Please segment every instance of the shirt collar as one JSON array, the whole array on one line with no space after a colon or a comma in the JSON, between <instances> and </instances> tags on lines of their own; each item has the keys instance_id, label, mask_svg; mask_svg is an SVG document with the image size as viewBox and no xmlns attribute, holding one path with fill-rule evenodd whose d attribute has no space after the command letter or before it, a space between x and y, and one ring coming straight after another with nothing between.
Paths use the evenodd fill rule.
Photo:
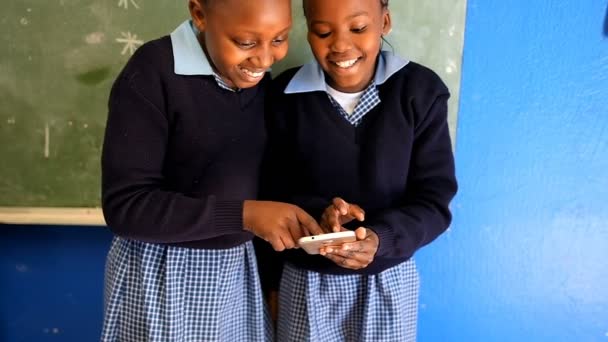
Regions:
<instances>
[{"instance_id":1,"label":"shirt collar","mask_svg":"<svg viewBox=\"0 0 608 342\"><path fill-rule=\"evenodd\" d=\"M175 29L170 35L172 44L174 61L174 73L181 75L215 75L215 74L196 36L198 32L192 24L191 20L187 20Z\"/></svg>"},{"instance_id":2,"label":"shirt collar","mask_svg":"<svg viewBox=\"0 0 608 342\"><path fill-rule=\"evenodd\" d=\"M326 91L326 85L323 70L317 62L313 62L303 65L296 73L285 89L285 94L295 93L299 93L319 91ZM375 73L373 82L377 85L383 84L388 78L408 64L409 61L403 59L388 51L381 51Z\"/></svg>"}]
</instances>

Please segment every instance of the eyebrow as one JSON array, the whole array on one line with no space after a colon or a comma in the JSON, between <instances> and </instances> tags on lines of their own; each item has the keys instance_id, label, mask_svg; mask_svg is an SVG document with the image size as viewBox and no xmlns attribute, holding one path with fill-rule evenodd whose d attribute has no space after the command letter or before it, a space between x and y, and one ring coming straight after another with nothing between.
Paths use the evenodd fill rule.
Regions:
<instances>
[{"instance_id":1,"label":"eyebrow","mask_svg":"<svg viewBox=\"0 0 608 342\"><path fill-rule=\"evenodd\" d=\"M346 19L352 19L359 16L369 16L369 13L365 11L360 11L346 17ZM327 21L319 20L315 20L311 22L311 25L318 24L323 24L328 23Z\"/></svg>"},{"instance_id":2,"label":"eyebrow","mask_svg":"<svg viewBox=\"0 0 608 342\"><path fill-rule=\"evenodd\" d=\"M289 26L278 32L278 35L285 34L285 33L289 33L292 27L292 25ZM243 31L239 33L241 33L255 35L259 35L259 32L245 30Z\"/></svg>"}]
</instances>

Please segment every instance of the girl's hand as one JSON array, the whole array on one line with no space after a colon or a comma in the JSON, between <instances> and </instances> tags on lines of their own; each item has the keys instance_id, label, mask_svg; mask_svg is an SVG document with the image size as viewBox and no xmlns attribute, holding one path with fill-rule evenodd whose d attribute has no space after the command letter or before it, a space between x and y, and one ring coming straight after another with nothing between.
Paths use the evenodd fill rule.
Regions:
<instances>
[{"instance_id":1,"label":"girl's hand","mask_svg":"<svg viewBox=\"0 0 608 342\"><path fill-rule=\"evenodd\" d=\"M336 196L332 201L332 205L327 207L322 215L320 223L321 228L328 232L340 232L342 229L342 225L347 223L355 219L359 221L364 221L365 211L355 204L351 204Z\"/></svg>"},{"instance_id":2,"label":"girl's hand","mask_svg":"<svg viewBox=\"0 0 608 342\"><path fill-rule=\"evenodd\" d=\"M356 270L364 268L368 266L373 261L379 245L379 239L376 233L369 229L362 227L355 230L358 241L350 243L345 243L340 246L331 246L320 248L320 254L331 260L338 265L342 267Z\"/></svg>"},{"instance_id":3,"label":"girl's hand","mask_svg":"<svg viewBox=\"0 0 608 342\"><path fill-rule=\"evenodd\" d=\"M262 239L270 243L275 251L282 251L286 249L296 248L298 239L304 236L322 234L323 232L315 220L300 207L290 204L280 202L245 200L243 207L243 219L244 229L251 232Z\"/></svg>"}]
</instances>

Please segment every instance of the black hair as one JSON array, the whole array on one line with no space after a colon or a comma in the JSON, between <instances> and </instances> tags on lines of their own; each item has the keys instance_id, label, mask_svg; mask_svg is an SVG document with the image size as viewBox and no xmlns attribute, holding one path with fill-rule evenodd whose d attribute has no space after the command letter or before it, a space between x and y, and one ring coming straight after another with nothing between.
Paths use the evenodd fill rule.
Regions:
<instances>
[{"instance_id":1,"label":"black hair","mask_svg":"<svg viewBox=\"0 0 608 342\"><path fill-rule=\"evenodd\" d=\"M384 9L388 8L389 2L389 0L380 0L381 7ZM306 9L307 5L306 7L307 0L304 0L302 1L303 7L304 16L306 16L307 12ZM206 0L201 0L204 1L208 1Z\"/></svg>"}]
</instances>

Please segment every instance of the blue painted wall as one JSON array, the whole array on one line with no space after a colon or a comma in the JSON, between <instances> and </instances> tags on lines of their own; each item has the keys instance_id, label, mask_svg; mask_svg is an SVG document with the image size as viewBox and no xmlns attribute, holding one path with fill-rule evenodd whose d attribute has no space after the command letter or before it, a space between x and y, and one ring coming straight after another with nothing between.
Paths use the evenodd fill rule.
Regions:
<instances>
[{"instance_id":1,"label":"blue painted wall","mask_svg":"<svg viewBox=\"0 0 608 342\"><path fill-rule=\"evenodd\" d=\"M24 342L65 341L82 342L99 340L102 316L103 294L103 272L105 264L105 256L110 245L111 235L106 228L75 227L22 226L0 225L0 342Z\"/></svg>"},{"instance_id":2,"label":"blue painted wall","mask_svg":"<svg viewBox=\"0 0 608 342\"><path fill-rule=\"evenodd\" d=\"M469 0L465 34L462 86L456 149L457 168L461 189L453 205L455 217L451 230L438 241L419 253L418 261L422 276L422 291L419 336L421 341L608 341L608 40L605 26L608 0L590 0L533 1Z\"/></svg>"},{"instance_id":3,"label":"blue painted wall","mask_svg":"<svg viewBox=\"0 0 608 342\"><path fill-rule=\"evenodd\" d=\"M450 231L417 255L422 284L419 341L608 341L608 162L608 31L607 27L608 2L596 0L529 1L469 0L465 38L463 73L457 144L457 168L461 189L453 204L454 222ZM0 226L0 341L96 341L101 319L103 264L111 236L104 228Z\"/></svg>"}]
</instances>

